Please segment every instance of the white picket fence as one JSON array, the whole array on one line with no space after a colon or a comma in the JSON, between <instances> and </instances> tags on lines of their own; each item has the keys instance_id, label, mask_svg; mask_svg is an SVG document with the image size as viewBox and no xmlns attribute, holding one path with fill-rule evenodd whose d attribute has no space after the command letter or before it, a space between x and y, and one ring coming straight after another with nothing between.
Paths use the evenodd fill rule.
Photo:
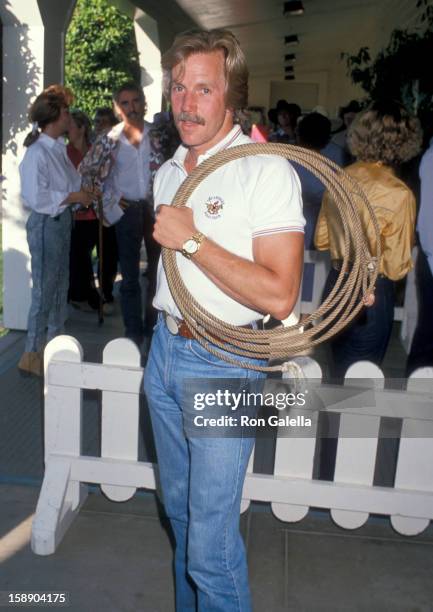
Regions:
<instances>
[{"instance_id":1,"label":"white picket fence","mask_svg":"<svg viewBox=\"0 0 433 612\"><path fill-rule=\"evenodd\" d=\"M376 380L375 407L367 410L346 410L341 414L334 482L313 479L313 466L316 443L314 431L318 419L313 419L313 434L306 437L278 437L276 446L274 475L252 473L253 456L250 461L243 492L242 511L246 510L251 500L271 503L273 512L280 520L292 522L301 520L312 506L330 509L333 520L342 527L352 529L365 524L371 512L390 516L393 527L401 534L412 535L422 532L433 518L433 415L432 386L433 369L419 370L415 375L425 378L426 394L413 392L409 380L406 407L396 409L396 392L379 389L384 374L375 366L365 361L352 367L348 374L352 378L370 378ZM45 351L45 473L32 528L32 549L36 554L45 555L52 554L86 499L88 484L98 484L108 498L114 501L124 501L132 497L138 488L156 489L154 464L138 461L139 419L139 399L143 375L138 351L133 343L124 339L114 340L105 347L102 364L82 362L82 348L76 339L60 335L48 344ZM373 479L381 416L400 417L403 421L394 488L373 486ZM101 457L82 456L82 389L98 389L102 391L101 439ZM307 377L321 379L320 366L307 357L296 360ZM368 425L369 437L347 437L344 432L355 432L357 425L363 432ZM341 411L341 406L333 405L326 410Z\"/></svg>"}]
</instances>

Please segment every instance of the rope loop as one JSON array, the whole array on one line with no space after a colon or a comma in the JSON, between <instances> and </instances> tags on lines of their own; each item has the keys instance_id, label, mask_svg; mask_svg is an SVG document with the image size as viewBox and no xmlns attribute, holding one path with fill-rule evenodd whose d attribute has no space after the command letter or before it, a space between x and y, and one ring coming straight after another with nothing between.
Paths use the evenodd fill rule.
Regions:
<instances>
[{"instance_id":1,"label":"rope loop","mask_svg":"<svg viewBox=\"0 0 433 612\"><path fill-rule=\"evenodd\" d=\"M220 152L198 165L181 185L174 198L172 205L178 207L185 206L192 193L205 178L225 164L250 155L277 155L302 165L319 179L330 193L339 213L344 233L345 252L339 276L330 294L317 310L295 325L267 330L246 329L226 323L215 317L199 304L186 287L180 275L176 261L176 251L166 248L162 249L163 264L171 293L194 338L212 354L238 367L268 372L285 370L284 362L297 355L304 354L335 335L357 316L363 306L360 296L372 292L378 273L378 262L380 258L380 233L378 223L370 203L358 184L334 162L319 154L294 145L267 143L255 143L232 147ZM375 233L376 253L370 253L358 210L362 206L366 207ZM270 361L270 365L262 366L241 358ZM229 357L217 349L223 349L239 357Z\"/></svg>"}]
</instances>

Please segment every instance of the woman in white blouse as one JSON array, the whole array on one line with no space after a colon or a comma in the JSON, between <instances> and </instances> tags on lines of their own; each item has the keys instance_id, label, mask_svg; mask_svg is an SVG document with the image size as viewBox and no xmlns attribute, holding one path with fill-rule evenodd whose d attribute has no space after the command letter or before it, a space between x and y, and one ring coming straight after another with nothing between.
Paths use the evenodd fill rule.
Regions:
<instances>
[{"instance_id":1,"label":"woman in white blouse","mask_svg":"<svg viewBox=\"0 0 433 612\"><path fill-rule=\"evenodd\" d=\"M25 349L18 366L21 371L42 376L43 368L42 353L46 336L48 340L62 332L67 313L67 297L69 274L69 254L72 216L70 206L79 203L87 208L95 198L95 194L81 189L80 176L67 156L65 143L62 137L69 128L69 106L73 99L71 91L59 85L53 85L44 90L36 99L30 109L29 116L33 124L33 130L24 143L28 148L20 165L21 191L24 206L31 211L26 226L30 254L33 286L28 321L28 330Z\"/></svg>"}]
</instances>

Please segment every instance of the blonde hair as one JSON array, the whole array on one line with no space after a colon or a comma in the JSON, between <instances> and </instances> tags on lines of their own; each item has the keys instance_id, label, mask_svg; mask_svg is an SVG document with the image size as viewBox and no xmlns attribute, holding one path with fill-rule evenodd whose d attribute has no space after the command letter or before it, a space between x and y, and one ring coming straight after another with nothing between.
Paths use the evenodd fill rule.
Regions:
<instances>
[{"instance_id":1,"label":"blonde hair","mask_svg":"<svg viewBox=\"0 0 433 612\"><path fill-rule=\"evenodd\" d=\"M422 143L422 130L419 120L415 117L410 115L404 107L395 102L388 101L384 102L377 102L357 116L349 128L347 141L351 152L359 161L374 162L380 161L391 166L396 166L411 159L419 153Z\"/></svg>"},{"instance_id":2,"label":"blonde hair","mask_svg":"<svg viewBox=\"0 0 433 612\"><path fill-rule=\"evenodd\" d=\"M198 53L209 53L220 50L224 53L224 65L226 81L226 100L227 106L235 111L246 108L248 103L248 70L244 54L237 39L230 31L221 29L212 30L189 30L178 35L175 39L172 46L162 57L161 61L163 72L163 87L166 98L170 100L171 78L171 70L179 64L183 64L189 56Z\"/></svg>"}]
</instances>

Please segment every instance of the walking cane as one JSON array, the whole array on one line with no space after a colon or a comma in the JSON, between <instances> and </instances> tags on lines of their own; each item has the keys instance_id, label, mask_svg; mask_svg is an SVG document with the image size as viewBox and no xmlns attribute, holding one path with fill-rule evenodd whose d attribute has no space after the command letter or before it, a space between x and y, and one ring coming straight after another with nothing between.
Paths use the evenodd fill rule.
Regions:
<instances>
[{"instance_id":1,"label":"walking cane","mask_svg":"<svg viewBox=\"0 0 433 612\"><path fill-rule=\"evenodd\" d=\"M98 316L98 321L99 325L102 325L104 321L104 317L103 308L104 301L102 285L103 271L103 209L102 196L100 195L97 200L98 212L98 242L99 252L98 271L99 293Z\"/></svg>"}]
</instances>

